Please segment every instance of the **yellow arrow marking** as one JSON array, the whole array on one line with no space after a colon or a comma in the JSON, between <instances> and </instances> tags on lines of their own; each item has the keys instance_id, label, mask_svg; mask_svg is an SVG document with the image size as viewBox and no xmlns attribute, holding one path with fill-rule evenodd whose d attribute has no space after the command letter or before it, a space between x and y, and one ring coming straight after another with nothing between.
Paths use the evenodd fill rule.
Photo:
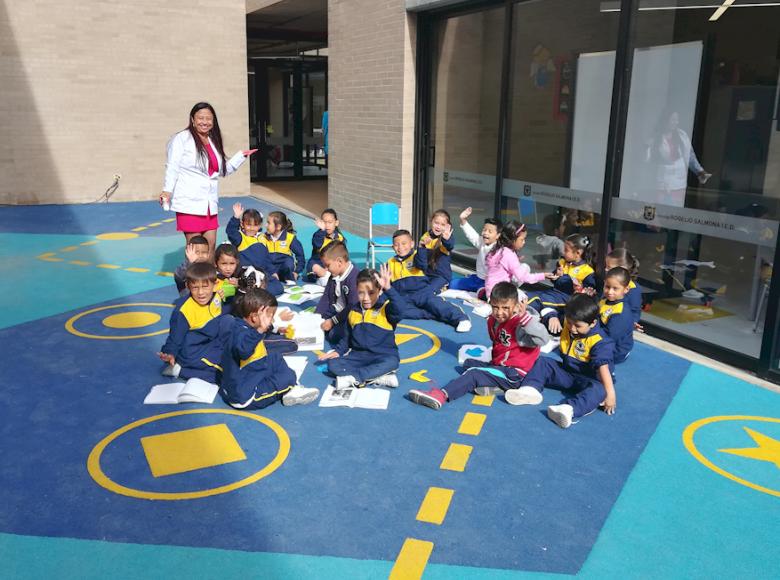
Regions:
<instances>
[{"instance_id":1,"label":"yellow arrow marking","mask_svg":"<svg viewBox=\"0 0 780 580\"><path fill-rule=\"evenodd\" d=\"M426 371L428 370L424 369L419 371L415 372L410 375L410 379L420 382L429 382L430 379L424 375L428 372Z\"/></svg>"},{"instance_id":2,"label":"yellow arrow marking","mask_svg":"<svg viewBox=\"0 0 780 580\"><path fill-rule=\"evenodd\" d=\"M397 345L401 345L414 339L422 335L418 333L397 333L395 336L395 341Z\"/></svg>"}]
</instances>

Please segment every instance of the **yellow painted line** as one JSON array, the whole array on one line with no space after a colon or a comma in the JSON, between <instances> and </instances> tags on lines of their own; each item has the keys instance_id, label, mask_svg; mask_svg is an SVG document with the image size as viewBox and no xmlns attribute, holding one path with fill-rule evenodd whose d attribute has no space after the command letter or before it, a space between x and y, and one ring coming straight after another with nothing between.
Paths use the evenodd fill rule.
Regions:
<instances>
[{"instance_id":1,"label":"yellow painted line","mask_svg":"<svg viewBox=\"0 0 780 580\"><path fill-rule=\"evenodd\" d=\"M64 260L65 259L54 257L39 257L40 260L51 262L63 262Z\"/></svg>"},{"instance_id":2,"label":"yellow painted line","mask_svg":"<svg viewBox=\"0 0 780 580\"><path fill-rule=\"evenodd\" d=\"M84 242L79 245L83 246L89 246L97 244L99 242L96 240L92 240L90 241Z\"/></svg>"},{"instance_id":3,"label":"yellow painted line","mask_svg":"<svg viewBox=\"0 0 780 580\"><path fill-rule=\"evenodd\" d=\"M162 225L162 222L153 222L155 223L148 224L147 227L156 227Z\"/></svg>"},{"instance_id":4,"label":"yellow painted line","mask_svg":"<svg viewBox=\"0 0 780 580\"><path fill-rule=\"evenodd\" d=\"M472 446L459 444L455 443L451 443L446 454L441 463L440 469L462 472L464 471L473 448Z\"/></svg>"},{"instance_id":5,"label":"yellow painted line","mask_svg":"<svg viewBox=\"0 0 780 580\"><path fill-rule=\"evenodd\" d=\"M134 272L140 273L149 272L149 268L144 268L128 267L130 268L125 268L125 271Z\"/></svg>"},{"instance_id":6,"label":"yellow painted line","mask_svg":"<svg viewBox=\"0 0 780 580\"><path fill-rule=\"evenodd\" d=\"M79 246L69 246L59 250L59 252L70 252L75 250L79 248Z\"/></svg>"},{"instance_id":7,"label":"yellow painted line","mask_svg":"<svg viewBox=\"0 0 780 580\"><path fill-rule=\"evenodd\" d=\"M170 218L162 220L165 223L170 223L175 221L175 218Z\"/></svg>"},{"instance_id":8,"label":"yellow painted line","mask_svg":"<svg viewBox=\"0 0 780 580\"><path fill-rule=\"evenodd\" d=\"M44 259L55 256L56 254L53 252L47 252L49 253L45 253L38 256L39 259Z\"/></svg>"},{"instance_id":9,"label":"yellow painted line","mask_svg":"<svg viewBox=\"0 0 780 580\"><path fill-rule=\"evenodd\" d=\"M134 228L130 231L135 232L139 232L149 228L146 227L148 226L142 226Z\"/></svg>"},{"instance_id":10,"label":"yellow painted line","mask_svg":"<svg viewBox=\"0 0 780 580\"><path fill-rule=\"evenodd\" d=\"M87 266L91 264L91 262L84 261L78 260L72 260L68 262L70 263L70 264L82 266Z\"/></svg>"},{"instance_id":11,"label":"yellow painted line","mask_svg":"<svg viewBox=\"0 0 780 580\"><path fill-rule=\"evenodd\" d=\"M415 538L407 538L404 543L397 557L389 576L389 580L407 580L420 579L422 576L427 563L434 546L432 542L414 539Z\"/></svg>"},{"instance_id":12,"label":"yellow painted line","mask_svg":"<svg viewBox=\"0 0 780 580\"><path fill-rule=\"evenodd\" d=\"M156 275L160 276L169 277L173 277L174 275L173 273L169 272L157 272Z\"/></svg>"},{"instance_id":13,"label":"yellow painted line","mask_svg":"<svg viewBox=\"0 0 780 580\"><path fill-rule=\"evenodd\" d=\"M97 266L98 268L111 269L119 269L122 267L121 266L110 264L98 264Z\"/></svg>"},{"instance_id":14,"label":"yellow painted line","mask_svg":"<svg viewBox=\"0 0 780 580\"><path fill-rule=\"evenodd\" d=\"M467 412L464 417L457 432L460 434L476 436L480 434L482 428L487 418L486 414Z\"/></svg>"},{"instance_id":15,"label":"yellow painted line","mask_svg":"<svg viewBox=\"0 0 780 580\"><path fill-rule=\"evenodd\" d=\"M455 490L436 487L430 487L418 511L416 518L419 521L440 525L442 524L445 518Z\"/></svg>"},{"instance_id":16,"label":"yellow painted line","mask_svg":"<svg viewBox=\"0 0 780 580\"><path fill-rule=\"evenodd\" d=\"M474 395L472 402L473 405L484 406L488 407L492 406L495 399L495 395L480 396L482 395Z\"/></svg>"}]
</instances>

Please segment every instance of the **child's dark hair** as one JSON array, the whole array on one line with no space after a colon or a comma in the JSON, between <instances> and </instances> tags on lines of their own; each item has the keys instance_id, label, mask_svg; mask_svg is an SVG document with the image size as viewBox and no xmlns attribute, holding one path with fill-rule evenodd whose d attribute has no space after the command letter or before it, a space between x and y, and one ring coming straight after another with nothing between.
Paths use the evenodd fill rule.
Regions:
<instances>
[{"instance_id":1,"label":"child's dark hair","mask_svg":"<svg viewBox=\"0 0 780 580\"><path fill-rule=\"evenodd\" d=\"M625 248L616 248L606 256L609 258L618 261L620 267L625 268L630 274L632 280L634 280L638 277L639 261Z\"/></svg>"},{"instance_id":2,"label":"child's dark hair","mask_svg":"<svg viewBox=\"0 0 780 580\"><path fill-rule=\"evenodd\" d=\"M210 245L208 241L204 236L200 235L197 235L190 238L187 243L189 245Z\"/></svg>"},{"instance_id":3,"label":"child's dark hair","mask_svg":"<svg viewBox=\"0 0 780 580\"><path fill-rule=\"evenodd\" d=\"M491 304L509 302L518 302L518 288L510 282L500 282L491 288L490 301Z\"/></svg>"},{"instance_id":4,"label":"child's dark hair","mask_svg":"<svg viewBox=\"0 0 780 580\"><path fill-rule=\"evenodd\" d=\"M264 307L277 307L278 303L275 297L269 292L262 288L249 288L247 292L238 296L233 306L233 311L234 315L240 318L245 318Z\"/></svg>"},{"instance_id":5,"label":"child's dark hair","mask_svg":"<svg viewBox=\"0 0 780 580\"><path fill-rule=\"evenodd\" d=\"M283 229L291 233L295 233L292 222L288 218L284 212L278 211L273 211L269 213L268 218L269 220L273 220L276 225L281 225Z\"/></svg>"},{"instance_id":6,"label":"child's dark hair","mask_svg":"<svg viewBox=\"0 0 780 580\"><path fill-rule=\"evenodd\" d=\"M205 281L216 282L217 277L216 268L212 263L206 262L197 262L189 265L186 270L185 277L187 283Z\"/></svg>"},{"instance_id":7,"label":"child's dark hair","mask_svg":"<svg viewBox=\"0 0 780 580\"><path fill-rule=\"evenodd\" d=\"M483 223L485 225L492 225L496 227L498 233L502 232L503 225L501 221L495 218L486 218Z\"/></svg>"},{"instance_id":8,"label":"child's dark hair","mask_svg":"<svg viewBox=\"0 0 780 580\"><path fill-rule=\"evenodd\" d=\"M565 307L564 313L566 318L574 322L583 322L587 324L593 323L600 315L598 303L591 297L585 294L575 294L570 298Z\"/></svg>"},{"instance_id":9,"label":"child's dark hair","mask_svg":"<svg viewBox=\"0 0 780 580\"><path fill-rule=\"evenodd\" d=\"M489 255L493 255L501 248L506 247L514 251L514 245L515 241L522 233L527 231L526 225L515 220L510 220L501 228L499 236L494 246L489 253Z\"/></svg>"},{"instance_id":10,"label":"child's dark hair","mask_svg":"<svg viewBox=\"0 0 780 580\"><path fill-rule=\"evenodd\" d=\"M334 220L339 220L336 210L332 208L327 208L321 212L321 218L322 218L327 214L329 214L333 216Z\"/></svg>"},{"instance_id":11,"label":"child's dark hair","mask_svg":"<svg viewBox=\"0 0 780 580\"><path fill-rule=\"evenodd\" d=\"M240 267L240 258L238 250L233 244L229 243L222 243L216 248L215 253L215 262L219 260L223 256L229 256L235 258L237 262L237 271Z\"/></svg>"},{"instance_id":12,"label":"child's dark hair","mask_svg":"<svg viewBox=\"0 0 780 580\"><path fill-rule=\"evenodd\" d=\"M321 259L326 257L330 260L340 258L346 261L350 260L348 249L344 243L340 241L333 241L323 249L320 255Z\"/></svg>"},{"instance_id":13,"label":"child's dark hair","mask_svg":"<svg viewBox=\"0 0 780 580\"><path fill-rule=\"evenodd\" d=\"M628 286L631 281L631 276L630 271L625 268L619 266L611 269L606 272L605 276L605 280L612 278L616 279L624 286Z\"/></svg>"},{"instance_id":14,"label":"child's dark hair","mask_svg":"<svg viewBox=\"0 0 780 580\"><path fill-rule=\"evenodd\" d=\"M356 286L362 283L370 282L377 291L381 288L377 278L379 274L377 270L369 268L365 268L359 272L356 280Z\"/></svg>"},{"instance_id":15,"label":"child's dark hair","mask_svg":"<svg viewBox=\"0 0 780 580\"><path fill-rule=\"evenodd\" d=\"M428 261L427 259L428 266L431 270L435 269L438 262L444 252L440 236L436 241L433 248L429 250ZM452 225L450 214L443 208L433 212L431 216L431 223L435 217L444 217L449 225Z\"/></svg>"},{"instance_id":16,"label":"child's dark hair","mask_svg":"<svg viewBox=\"0 0 780 580\"><path fill-rule=\"evenodd\" d=\"M252 208L247 208L243 213L241 219L241 223L247 222L255 224L262 224L263 216L261 212L256 209Z\"/></svg>"},{"instance_id":17,"label":"child's dark hair","mask_svg":"<svg viewBox=\"0 0 780 580\"><path fill-rule=\"evenodd\" d=\"M582 251L581 259L590 264L592 261L594 249L593 245L593 241L589 235L576 233L575 234L571 234L565 238L565 242L572 244L575 249Z\"/></svg>"},{"instance_id":18,"label":"child's dark hair","mask_svg":"<svg viewBox=\"0 0 780 580\"><path fill-rule=\"evenodd\" d=\"M405 229L398 229L393 233L392 238L394 240L398 237L404 236L408 236L411 237L411 233L407 230Z\"/></svg>"}]
</instances>

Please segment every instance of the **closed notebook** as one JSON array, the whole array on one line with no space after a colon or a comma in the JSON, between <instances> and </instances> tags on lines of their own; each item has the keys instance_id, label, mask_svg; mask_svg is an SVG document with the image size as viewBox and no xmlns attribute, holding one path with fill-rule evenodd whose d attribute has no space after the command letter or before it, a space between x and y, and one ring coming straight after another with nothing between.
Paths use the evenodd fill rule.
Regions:
<instances>
[{"instance_id":1,"label":"closed notebook","mask_svg":"<svg viewBox=\"0 0 780 580\"><path fill-rule=\"evenodd\" d=\"M218 386L198 378L191 378L185 383L176 382L154 385L144 400L144 404L166 404L195 403L212 404L217 394L218 390Z\"/></svg>"}]
</instances>

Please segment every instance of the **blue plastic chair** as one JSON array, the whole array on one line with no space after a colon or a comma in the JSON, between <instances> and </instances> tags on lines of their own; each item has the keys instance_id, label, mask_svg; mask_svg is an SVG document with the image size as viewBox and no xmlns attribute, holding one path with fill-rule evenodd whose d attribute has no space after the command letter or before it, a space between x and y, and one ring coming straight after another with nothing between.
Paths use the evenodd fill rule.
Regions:
<instances>
[{"instance_id":1,"label":"blue plastic chair","mask_svg":"<svg viewBox=\"0 0 780 580\"><path fill-rule=\"evenodd\" d=\"M399 223L399 207L393 203L376 203L369 210L369 226L368 243L366 257L366 262L367 268L370 261L371 268L376 268L376 254L377 250L386 251L390 250L392 253L392 237L384 236L374 236L373 226L393 226L393 229L398 229Z\"/></svg>"}]
</instances>

